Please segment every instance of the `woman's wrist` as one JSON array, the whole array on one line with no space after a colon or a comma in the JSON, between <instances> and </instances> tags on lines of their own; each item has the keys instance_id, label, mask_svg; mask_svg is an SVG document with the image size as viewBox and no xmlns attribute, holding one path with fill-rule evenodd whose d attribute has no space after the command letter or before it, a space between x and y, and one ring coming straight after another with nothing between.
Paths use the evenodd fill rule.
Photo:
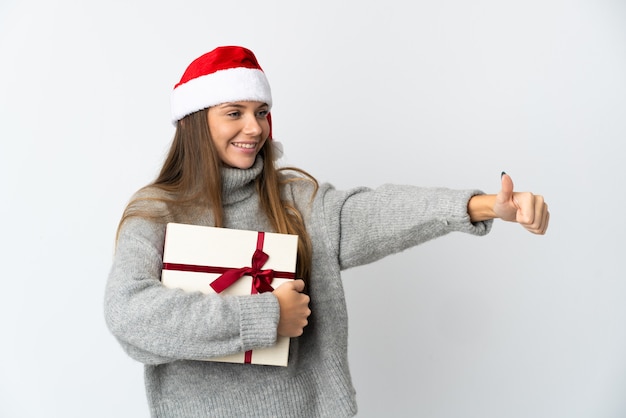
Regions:
<instances>
[{"instance_id":1,"label":"woman's wrist","mask_svg":"<svg viewBox=\"0 0 626 418\"><path fill-rule=\"evenodd\" d=\"M496 196L495 194L485 194L472 196L468 202L467 210L470 217L471 222L479 222L497 218L497 216L493 209L495 204Z\"/></svg>"}]
</instances>

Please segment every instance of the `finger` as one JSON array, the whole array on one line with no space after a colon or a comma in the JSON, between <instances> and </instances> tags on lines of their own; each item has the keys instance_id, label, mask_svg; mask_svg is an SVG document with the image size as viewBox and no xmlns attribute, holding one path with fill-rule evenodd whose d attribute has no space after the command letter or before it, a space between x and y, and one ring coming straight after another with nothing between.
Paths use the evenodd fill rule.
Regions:
<instances>
[{"instance_id":1,"label":"finger","mask_svg":"<svg viewBox=\"0 0 626 418\"><path fill-rule=\"evenodd\" d=\"M516 221L525 227L532 227L532 225L537 218L536 213L537 208L536 203L536 196L529 192L516 192L514 196L513 200L517 208Z\"/></svg>"},{"instance_id":2,"label":"finger","mask_svg":"<svg viewBox=\"0 0 626 418\"><path fill-rule=\"evenodd\" d=\"M538 233L542 235L545 234L548 227L549 221L550 216L547 204L546 205L542 198L541 216L541 220L540 224L538 228L539 232Z\"/></svg>"},{"instance_id":3,"label":"finger","mask_svg":"<svg viewBox=\"0 0 626 418\"><path fill-rule=\"evenodd\" d=\"M511 199L513 195L514 185L512 180L510 176L504 172L502 172L501 179L501 189L500 193L504 201L505 200L509 200Z\"/></svg>"},{"instance_id":4,"label":"finger","mask_svg":"<svg viewBox=\"0 0 626 418\"><path fill-rule=\"evenodd\" d=\"M550 215L549 211L546 211L546 219L544 225L543 232L542 230L542 235L546 233L549 225Z\"/></svg>"},{"instance_id":5,"label":"finger","mask_svg":"<svg viewBox=\"0 0 626 418\"><path fill-rule=\"evenodd\" d=\"M534 198L535 207L533 223L533 228L538 232L536 233L541 233L544 229L544 223L546 219L547 207L544 201L543 196L537 195Z\"/></svg>"},{"instance_id":6,"label":"finger","mask_svg":"<svg viewBox=\"0 0 626 418\"><path fill-rule=\"evenodd\" d=\"M547 206L544 201L542 196L535 196L535 202L534 221L528 224L523 224L524 227L529 231L533 233L542 235L545 234L549 221L549 212Z\"/></svg>"}]
</instances>

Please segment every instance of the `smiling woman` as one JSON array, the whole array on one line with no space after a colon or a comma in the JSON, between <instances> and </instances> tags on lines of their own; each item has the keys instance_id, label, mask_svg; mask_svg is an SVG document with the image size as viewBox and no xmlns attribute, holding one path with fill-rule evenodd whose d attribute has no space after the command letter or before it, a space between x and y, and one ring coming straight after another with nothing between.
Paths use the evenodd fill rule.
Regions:
<instances>
[{"instance_id":1,"label":"smiling woman","mask_svg":"<svg viewBox=\"0 0 626 418\"><path fill-rule=\"evenodd\" d=\"M106 319L109 328L130 356L145 364L146 391L153 417L351 417L358 411L348 364L347 311L340 271L368 263L454 231L478 235L489 233L494 217L517 222L533 233L544 234L550 217L542 197L513 191L512 179L502 174L502 190L496 195L483 195L482 191L388 185L375 189L362 187L340 192L328 183L319 185L313 177L296 168L277 168L269 118L272 102L268 81L251 51L241 47L220 47L192 62L172 94L172 113L177 132L158 178L135 195L120 220L116 252L105 295ZM298 235L296 280L289 280L269 292L223 297L214 293L184 292L161 285L166 226L169 222ZM291 338L287 367L201 361L274 346L279 336Z\"/></svg>"}]
</instances>

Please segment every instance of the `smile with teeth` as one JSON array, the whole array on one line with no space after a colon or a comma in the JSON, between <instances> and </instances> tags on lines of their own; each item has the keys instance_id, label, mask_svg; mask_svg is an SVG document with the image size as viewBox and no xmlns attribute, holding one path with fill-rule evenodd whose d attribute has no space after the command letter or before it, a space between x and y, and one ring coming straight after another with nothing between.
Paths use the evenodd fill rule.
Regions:
<instances>
[{"instance_id":1,"label":"smile with teeth","mask_svg":"<svg viewBox=\"0 0 626 418\"><path fill-rule=\"evenodd\" d=\"M253 149L257 146L256 145L255 143L232 143L232 145L239 148L248 149Z\"/></svg>"}]
</instances>

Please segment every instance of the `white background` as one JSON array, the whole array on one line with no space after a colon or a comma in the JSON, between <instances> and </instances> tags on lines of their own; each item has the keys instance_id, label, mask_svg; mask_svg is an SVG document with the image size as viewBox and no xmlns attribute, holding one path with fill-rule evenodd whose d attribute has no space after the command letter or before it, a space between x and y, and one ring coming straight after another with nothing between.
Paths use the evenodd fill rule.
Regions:
<instances>
[{"instance_id":1,"label":"white background","mask_svg":"<svg viewBox=\"0 0 626 418\"><path fill-rule=\"evenodd\" d=\"M254 50L272 84L274 134L286 147L285 163L297 165L340 188L389 182L498 191L501 170L511 173L517 188L545 195L553 216L548 236L533 236L516 225L496 222L490 236L478 238L456 233L344 274L350 317L350 360L362 417L497 418L620 418L626 416L626 283L624 278L626 93L626 4L620 0L500 0L259 2L156 1L2 0L0 7L0 139L2 295L0 305L0 417L148 417L141 366L126 356L103 324L103 292L112 256L116 224L131 193L155 177L174 132L169 120L169 93L190 60L219 45L239 43Z\"/></svg>"}]
</instances>

